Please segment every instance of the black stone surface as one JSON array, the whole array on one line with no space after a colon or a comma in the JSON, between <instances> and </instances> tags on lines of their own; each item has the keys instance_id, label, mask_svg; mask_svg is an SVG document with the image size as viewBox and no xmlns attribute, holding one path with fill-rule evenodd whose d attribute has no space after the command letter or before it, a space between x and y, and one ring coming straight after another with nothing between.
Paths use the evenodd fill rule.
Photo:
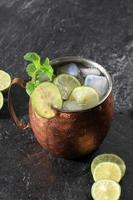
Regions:
<instances>
[{"instance_id":1,"label":"black stone surface","mask_svg":"<svg viewBox=\"0 0 133 200\"><path fill-rule=\"evenodd\" d=\"M91 186L93 182L90 172L89 165L93 157L98 154L108 152L112 152L118 154L125 160L127 167L126 175L121 183L122 189L121 200L131 200L133 192L133 103L133 98L132 94L133 90L133 0L75 0L26 0L0 0L0 66L14 77L17 76L26 78L25 68L26 64L23 59L23 55L28 51L36 51L44 58L47 56L52 59L60 56L73 55L79 55L96 61L105 67L111 74L113 81L113 91L115 104L114 119L108 135L98 150L87 158L83 160L75 161L70 161L55 157L44 151L37 142L30 130L22 131L17 129L9 117L6 107L0 114L0 200L83 200L92 199L89 195ZM21 90L14 91L14 93L18 114L23 117L26 112L26 100Z\"/></svg>"}]
</instances>

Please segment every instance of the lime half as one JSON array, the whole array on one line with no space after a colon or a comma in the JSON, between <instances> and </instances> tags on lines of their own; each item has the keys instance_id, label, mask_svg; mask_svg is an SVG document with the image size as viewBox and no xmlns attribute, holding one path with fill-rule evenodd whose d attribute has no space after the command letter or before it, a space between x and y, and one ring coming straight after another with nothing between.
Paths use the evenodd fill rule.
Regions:
<instances>
[{"instance_id":1,"label":"lime half","mask_svg":"<svg viewBox=\"0 0 133 200\"><path fill-rule=\"evenodd\" d=\"M110 162L102 162L104 163L99 163L95 168L93 173L93 177L95 181L101 180L104 179L113 180L117 182L119 182L121 180L122 176L121 171L118 165L114 163Z\"/></svg>"},{"instance_id":2,"label":"lime half","mask_svg":"<svg viewBox=\"0 0 133 200\"><path fill-rule=\"evenodd\" d=\"M121 193L121 188L119 184L114 181L110 180L99 180L101 181L96 181L98 182L94 183L91 189L91 194L94 200L119 200Z\"/></svg>"},{"instance_id":3,"label":"lime half","mask_svg":"<svg viewBox=\"0 0 133 200\"><path fill-rule=\"evenodd\" d=\"M54 84L57 85L57 86L59 89L61 93L62 98L65 100L67 100L69 96L73 89L81 85L78 79L71 75L66 74L62 74L58 76L54 79Z\"/></svg>"},{"instance_id":4,"label":"lime half","mask_svg":"<svg viewBox=\"0 0 133 200\"><path fill-rule=\"evenodd\" d=\"M83 105L85 106L83 107L90 108L96 106L99 102L99 97L97 93L93 88L85 86L80 86L82 87L78 87L73 90L69 98L70 101L75 101Z\"/></svg>"},{"instance_id":5,"label":"lime half","mask_svg":"<svg viewBox=\"0 0 133 200\"><path fill-rule=\"evenodd\" d=\"M126 170L126 166L124 161L117 155L113 154L100 154L102 155L98 155L97 158L96 156L92 162L91 167L91 171L93 175L93 173L95 168L99 163L106 162L111 162L115 163L120 167L122 175L123 178L124 175Z\"/></svg>"},{"instance_id":6,"label":"lime half","mask_svg":"<svg viewBox=\"0 0 133 200\"><path fill-rule=\"evenodd\" d=\"M49 118L47 119L51 118L55 116L55 111L51 108L54 107L60 109L62 108L62 100L60 92L57 86L56 87L53 83L47 82L43 82L45 83L41 83L33 92L31 96L31 100L34 111L40 116L42 117Z\"/></svg>"},{"instance_id":7,"label":"lime half","mask_svg":"<svg viewBox=\"0 0 133 200\"><path fill-rule=\"evenodd\" d=\"M0 110L2 108L4 101L3 95L0 91Z\"/></svg>"},{"instance_id":8,"label":"lime half","mask_svg":"<svg viewBox=\"0 0 133 200\"><path fill-rule=\"evenodd\" d=\"M7 89L7 87L8 89L11 83L11 78L9 74L2 70L0 70L0 91L3 91Z\"/></svg>"}]
</instances>

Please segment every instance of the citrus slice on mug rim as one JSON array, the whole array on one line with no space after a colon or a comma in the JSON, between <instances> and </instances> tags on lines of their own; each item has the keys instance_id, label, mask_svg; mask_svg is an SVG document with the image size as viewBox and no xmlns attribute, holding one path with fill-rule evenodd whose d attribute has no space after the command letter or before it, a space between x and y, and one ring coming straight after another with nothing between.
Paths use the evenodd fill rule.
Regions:
<instances>
[{"instance_id":1,"label":"citrus slice on mug rim","mask_svg":"<svg viewBox=\"0 0 133 200\"><path fill-rule=\"evenodd\" d=\"M62 108L62 100L60 92L57 86L52 83L48 82L44 82L37 86L31 95L31 101L34 111L41 117L43 117L49 119L55 116L55 111L52 107L60 109Z\"/></svg>"}]
</instances>

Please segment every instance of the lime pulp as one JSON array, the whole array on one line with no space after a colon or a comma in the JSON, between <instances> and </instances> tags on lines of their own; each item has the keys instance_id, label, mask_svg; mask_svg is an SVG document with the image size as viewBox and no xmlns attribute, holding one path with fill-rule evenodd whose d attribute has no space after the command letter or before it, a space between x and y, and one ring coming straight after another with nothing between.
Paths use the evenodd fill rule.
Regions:
<instances>
[{"instance_id":1,"label":"lime pulp","mask_svg":"<svg viewBox=\"0 0 133 200\"><path fill-rule=\"evenodd\" d=\"M58 75L54 80L54 84L59 88L62 98L62 99L67 100L69 96L73 90L75 88L81 85L78 79L71 75L67 74L60 74L62 75Z\"/></svg>"},{"instance_id":2,"label":"lime pulp","mask_svg":"<svg viewBox=\"0 0 133 200\"><path fill-rule=\"evenodd\" d=\"M100 163L105 162L111 162L115 163L120 167L122 175L123 178L124 175L126 170L126 166L124 161L119 156L115 154L105 153L107 154L103 154L99 155L98 156L94 158L91 164L91 171L93 175L94 171L94 170L96 166Z\"/></svg>"},{"instance_id":3,"label":"lime pulp","mask_svg":"<svg viewBox=\"0 0 133 200\"><path fill-rule=\"evenodd\" d=\"M91 108L95 106L99 103L99 97L96 91L94 91L96 90L92 88L87 86L80 86L82 87L78 87L73 90L69 98L69 101L76 101L76 102L81 104L84 105L84 108Z\"/></svg>"},{"instance_id":4,"label":"lime pulp","mask_svg":"<svg viewBox=\"0 0 133 200\"><path fill-rule=\"evenodd\" d=\"M121 171L118 165L114 163L110 162L101 162L103 163L99 163L95 168L93 173L93 177L95 181L96 181L104 179L113 180L117 182L119 182L121 180L122 176Z\"/></svg>"},{"instance_id":5,"label":"lime pulp","mask_svg":"<svg viewBox=\"0 0 133 200\"><path fill-rule=\"evenodd\" d=\"M8 89L11 83L11 78L9 74L2 70L0 70L0 91L3 91L7 89L7 87Z\"/></svg>"},{"instance_id":6,"label":"lime pulp","mask_svg":"<svg viewBox=\"0 0 133 200\"><path fill-rule=\"evenodd\" d=\"M114 181L110 180L102 180L95 182L92 187L91 190L91 194L94 200L119 200L121 193L121 188L119 184Z\"/></svg>"}]
</instances>

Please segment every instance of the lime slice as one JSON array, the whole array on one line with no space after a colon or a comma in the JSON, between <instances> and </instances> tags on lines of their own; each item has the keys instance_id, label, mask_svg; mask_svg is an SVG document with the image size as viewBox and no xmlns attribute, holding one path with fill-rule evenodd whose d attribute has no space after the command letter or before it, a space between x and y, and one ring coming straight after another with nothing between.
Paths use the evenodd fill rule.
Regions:
<instances>
[{"instance_id":1,"label":"lime slice","mask_svg":"<svg viewBox=\"0 0 133 200\"><path fill-rule=\"evenodd\" d=\"M66 74L62 74L58 76L54 79L54 84L57 85L57 86L59 89L61 93L61 95L64 100L68 99L69 96L73 89L81 85L78 79L71 75Z\"/></svg>"},{"instance_id":2,"label":"lime slice","mask_svg":"<svg viewBox=\"0 0 133 200\"><path fill-rule=\"evenodd\" d=\"M2 108L4 101L3 95L0 91L0 110Z\"/></svg>"},{"instance_id":3,"label":"lime slice","mask_svg":"<svg viewBox=\"0 0 133 200\"><path fill-rule=\"evenodd\" d=\"M112 162L117 164L117 166L118 164L121 170L122 176L123 177L124 175L126 170L126 166L124 161L118 156L114 154L102 154L100 155L99 155L95 158L94 159L92 162L91 167L91 171L93 175L93 173L95 168L99 163L106 162Z\"/></svg>"},{"instance_id":4,"label":"lime slice","mask_svg":"<svg viewBox=\"0 0 133 200\"><path fill-rule=\"evenodd\" d=\"M94 200L119 200L121 193L121 188L119 184L114 181L110 180L99 180L101 181L96 181L98 182L94 183L91 189L91 194Z\"/></svg>"},{"instance_id":5,"label":"lime slice","mask_svg":"<svg viewBox=\"0 0 133 200\"><path fill-rule=\"evenodd\" d=\"M55 111L51 108L54 107L60 109L62 108L62 100L60 92L57 86L56 87L53 83L47 82L43 82L45 83L41 83L33 92L31 96L31 100L34 111L40 116L42 117L49 118L47 119L51 118L55 116Z\"/></svg>"},{"instance_id":6,"label":"lime slice","mask_svg":"<svg viewBox=\"0 0 133 200\"><path fill-rule=\"evenodd\" d=\"M11 83L11 78L9 74L2 70L0 70L0 91L3 91L7 89L7 87L8 89Z\"/></svg>"},{"instance_id":7,"label":"lime slice","mask_svg":"<svg viewBox=\"0 0 133 200\"><path fill-rule=\"evenodd\" d=\"M69 98L70 101L74 101L74 100L79 103L83 105L85 106L83 107L90 108L96 106L99 102L99 97L97 93L93 88L85 86L80 86L82 87L78 87L73 90Z\"/></svg>"},{"instance_id":8,"label":"lime slice","mask_svg":"<svg viewBox=\"0 0 133 200\"><path fill-rule=\"evenodd\" d=\"M120 169L118 165L114 163L110 162L101 162L103 163L99 163L95 168L93 173L93 177L95 181L101 180L104 179L113 180L117 182L119 182L121 180L122 176L121 170Z\"/></svg>"}]
</instances>

